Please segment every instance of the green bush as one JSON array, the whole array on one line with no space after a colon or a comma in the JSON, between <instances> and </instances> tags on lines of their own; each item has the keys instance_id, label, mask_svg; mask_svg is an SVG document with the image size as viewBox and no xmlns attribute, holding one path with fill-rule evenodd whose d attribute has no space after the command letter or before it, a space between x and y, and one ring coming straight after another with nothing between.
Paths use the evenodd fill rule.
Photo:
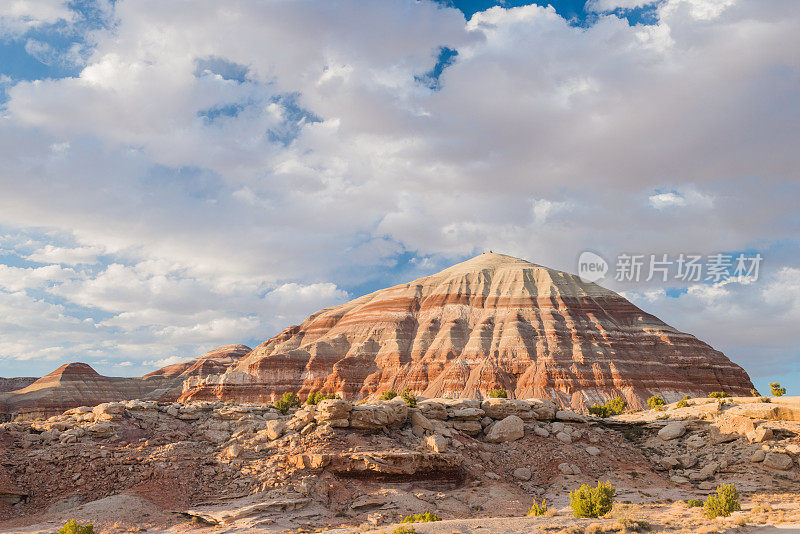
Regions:
<instances>
[{"instance_id":1,"label":"green bush","mask_svg":"<svg viewBox=\"0 0 800 534\"><path fill-rule=\"evenodd\" d=\"M702 507L703 505L703 501L699 499L690 499L686 501L686 503L687 507L691 508Z\"/></svg>"},{"instance_id":2,"label":"green bush","mask_svg":"<svg viewBox=\"0 0 800 534\"><path fill-rule=\"evenodd\" d=\"M574 517L587 517L596 518L606 514L612 510L614 498L615 489L610 483L598 482L597 488L585 484L570 493L570 505L574 513Z\"/></svg>"},{"instance_id":3,"label":"green bush","mask_svg":"<svg viewBox=\"0 0 800 534\"><path fill-rule=\"evenodd\" d=\"M543 499L540 505L535 499L527 514L528 517L534 517L543 516L547 512L548 508L544 499Z\"/></svg>"},{"instance_id":4,"label":"green bush","mask_svg":"<svg viewBox=\"0 0 800 534\"><path fill-rule=\"evenodd\" d=\"M400 522L403 523L429 522L441 521L441 518L435 514L429 512L425 512L421 514L414 514L406 517Z\"/></svg>"},{"instance_id":5,"label":"green bush","mask_svg":"<svg viewBox=\"0 0 800 534\"><path fill-rule=\"evenodd\" d=\"M491 398L508 398L507 390L500 388L497 389L493 389L488 392L488 396Z\"/></svg>"},{"instance_id":6,"label":"green bush","mask_svg":"<svg viewBox=\"0 0 800 534\"><path fill-rule=\"evenodd\" d=\"M781 386L779 382L774 382L769 384L771 389L771 394L774 396L779 397L785 395L787 392L786 388Z\"/></svg>"},{"instance_id":7,"label":"green bush","mask_svg":"<svg viewBox=\"0 0 800 534\"><path fill-rule=\"evenodd\" d=\"M300 406L301 402L299 396L295 393L290 392L286 392L281 396L279 400L274 403L274 407L280 411L281 413L286 414L291 408L295 407Z\"/></svg>"},{"instance_id":8,"label":"green bush","mask_svg":"<svg viewBox=\"0 0 800 534\"><path fill-rule=\"evenodd\" d=\"M717 488L716 493L709 496L704 505L705 512L708 518L713 519L721 516L725 517L730 516L733 511L742 510L738 500L739 494L734 484L722 484Z\"/></svg>"},{"instance_id":9,"label":"green bush","mask_svg":"<svg viewBox=\"0 0 800 534\"><path fill-rule=\"evenodd\" d=\"M381 400L390 400L396 397L398 395L397 394L394 390L390 389L382 393L380 397Z\"/></svg>"},{"instance_id":10,"label":"green bush","mask_svg":"<svg viewBox=\"0 0 800 534\"><path fill-rule=\"evenodd\" d=\"M93 524L88 524L84 526L80 525L76 520L72 519L63 526L58 532L58 534L94 534Z\"/></svg>"},{"instance_id":11,"label":"green bush","mask_svg":"<svg viewBox=\"0 0 800 534\"><path fill-rule=\"evenodd\" d=\"M401 526L392 531L392 534L417 534L415 529L412 527L405 526Z\"/></svg>"},{"instance_id":12,"label":"green bush","mask_svg":"<svg viewBox=\"0 0 800 534\"><path fill-rule=\"evenodd\" d=\"M601 417L606 417L618 415L624 412L627 407L627 401L621 397L617 397L612 400L608 401L603 405L595 404L589 408L589 413Z\"/></svg>"},{"instance_id":13,"label":"green bush","mask_svg":"<svg viewBox=\"0 0 800 534\"><path fill-rule=\"evenodd\" d=\"M676 405L677 408L684 408L689 406L689 403L685 400L681 399L683 400L678 401L678 402Z\"/></svg>"},{"instance_id":14,"label":"green bush","mask_svg":"<svg viewBox=\"0 0 800 534\"><path fill-rule=\"evenodd\" d=\"M306 402L307 405L316 405L323 400L330 399L334 399L338 397L330 394L324 394L321 392L313 392L308 395Z\"/></svg>"},{"instance_id":15,"label":"green bush","mask_svg":"<svg viewBox=\"0 0 800 534\"><path fill-rule=\"evenodd\" d=\"M708 395L709 398L713 398L720 399L727 398L731 397L731 395L725 392L713 392L709 394Z\"/></svg>"},{"instance_id":16,"label":"green bush","mask_svg":"<svg viewBox=\"0 0 800 534\"><path fill-rule=\"evenodd\" d=\"M654 410L657 410L659 406L663 406L666 404L662 396L658 395L654 395L647 400L647 403L650 408Z\"/></svg>"},{"instance_id":17,"label":"green bush","mask_svg":"<svg viewBox=\"0 0 800 534\"><path fill-rule=\"evenodd\" d=\"M413 407L417 405L417 398L410 388L406 388L401 392L401 397L409 407Z\"/></svg>"}]
</instances>

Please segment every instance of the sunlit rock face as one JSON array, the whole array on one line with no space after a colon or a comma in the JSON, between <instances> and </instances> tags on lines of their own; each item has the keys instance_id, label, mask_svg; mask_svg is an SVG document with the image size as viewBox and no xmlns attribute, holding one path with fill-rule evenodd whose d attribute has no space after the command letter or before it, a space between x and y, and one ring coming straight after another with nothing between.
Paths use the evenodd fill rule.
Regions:
<instances>
[{"instance_id":1,"label":"sunlit rock face","mask_svg":"<svg viewBox=\"0 0 800 534\"><path fill-rule=\"evenodd\" d=\"M221 375L186 379L182 400L219 398L243 401L268 401L287 391L338 393L349 399L364 398L389 389L400 391L407 387L426 397L484 397L492 388L503 387L515 398L546 398L576 409L621 395L634 407L641 407L650 395L661 394L669 401L685 394L700 396L716 390L747 396L753 387L745 371L722 354L696 338L675 329L611 291L568 274L505 255L486 253L430 276L369 294L342 305L324 309L262 344Z\"/></svg>"}]
</instances>

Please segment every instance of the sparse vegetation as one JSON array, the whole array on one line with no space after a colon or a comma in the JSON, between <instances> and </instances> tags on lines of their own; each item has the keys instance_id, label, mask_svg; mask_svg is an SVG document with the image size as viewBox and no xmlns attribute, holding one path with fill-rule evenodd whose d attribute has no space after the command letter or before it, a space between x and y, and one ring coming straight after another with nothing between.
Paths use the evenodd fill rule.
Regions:
<instances>
[{"instance_id":1,"label":"sparse vegetation","mask_svg":"<svg viewBox=\"0 0 800 534\"><path fill-rule=\"evenodd\" d=\"M320 401L328 399L334 399L338 397L330 394L324 394L321 392L313 392L308 395L306 402L307 405L317 405Z\"/></svg>"},{"instance_id":2,"label":"sparse vegetation","mask_svg":"<svg viewBox=\"0 0 800 534\"><path fill-rule=\"evenodd\" d=\"M603 405L595 404L589 408L589 413L603 418L621 414L627 407L627 401L621 397L616 397L615 399L608 401Z\"/></svg>"},{"instance_id":3,"label":"sparse vegetation","mask_svg":"<svg viewBox=\"0 0 800 534\"><path fill-rule=\"evenodd\" d=\"M417 398L410 388L406 388L401 392L401 397L409 407L413 407L417 405Z\"/></svg>"},{"instance_id":4,"label":"sparse vegetation","mask_svg":"<svg viewBox=\"0 0 800 534\"><path fill-rule=\"evenodd\" d=\"M403 523L431 522L437 521L441 521L441 518L435 514L427 511L421 514L414 514L406 517L400 522Z\"/></svg>"},{"instance_id":5,"label":"sparse vegetation","mask_svg":"<svg viewBox=\"0 0 800 534\"><path fill-rule=\"evenodd\" d=\"M689 406L689 403L685 400L683 399L679 401L678 402L676 405L677 408L684 408Z\"/></svg>"},{"instance_id":6,"label":"sparse vegetation","mask_svg":"<svg viewBox=\"0 0 800 534\"><path fill-rule=\"evenodd\" d=\"M508 398L507 390L500 388L497 389L493 389L488 392L488 396L491 398Z\"/></svg>"},{"instance_id":7,"label":"sparse vegetation","mask_svg":"<svg viewBox=\"0 0 800 534\"><path fill-rule=\"evenodd\" d=\"M690 499L686 501L686 503L687 507L691 508L702 507L704 502L700 499Z\"/></svg>"},{"instance_id":8,"label":"sparse vegetation","mask_svg":"<svg viewBox=\"0 0 800 534\"><path fill-rule=\"evenodd\" d=\"M771 389L772 396L780 397L786 394L787 392L786 388L781 386L779 382L774 382L769 384Z\"/></svg>"},{"instance_id":9,"label":"sparse vegetation","mask_svg":"<svg viewBox=\"0 0 800 534\"><path fill-rule=\"evenodd\" d=\"M63 526L58 532L58 534L94 534L93 524L80 525L76 520L72 519Z\"/></svg>"},{"instance_id":10,"label":"sparse vegetation","mask_svg":"<svg viewBox=\"0 0 800 534\"><path fill-rule=\"evenodd\" d=\"M647 404L651 409L656 410L660 407L663 407L666 403L662 396L658 395L654 395L647 400Z\"/></svg>"},{"instance_id":11,"label":"sparse vegetation","mask_svg":"<svg viewBox=\"0 0 800 534\"><path fill-rule=\"evenodd\" d=\"M417 534L415 529L411 526L400 526L392 531L392 534Z\"/></svg>"},{"instance_id":12,"label":"sparse vegetation","mask_svg":"<svg viewBox=\"0 0 800 534\"><path fill-rule=\"evenodd\" d=\"M290 392L286 392L274 403L274 407L280 411L281 413L286 414L291 408L300 406L301 402L299 397L296 393Z\"/></svg>"},{"instance_id":13,"label":"sparse vegetation","mask_svg":"<svg viewBox=\"0 0 800 534\"><path fill-rule=\"evenodd\" d=\"M730 516L732 512L741 509L738 499L739 495L735 485L731 484L722 484L717 488L716 493L709 496L704 505L705 512L708 518L713 519L721 516L725 517Z\"/></svg>"},{"instance_id":14,"label":"sparse vegetation","mask_svg":"<svg viewBox=\"0 0 800 534\"><path fill-rule=\"evenodd\" d=\"M708 394L708 398L722 399L731 397L731 395L725 392L713 392Z\"/></svg>"},{"instance_id":15,"label":"sparse vegetation","mask_svg":"<svg viewBox=\"0 0 800 534\"><path fill-rule=\"evenodd\" d=\"M391 400L397 397L397 393L392 389L390 389L382 393L380 399L383 400Z\"/></svg>"},{"instance_id":16,"label":"sparse vegetation","mask_svg":"<svg viewBox=\"0 0 800 534\"><path fill-rule=\"evenodd\" d=\"M576 490L570 492L570 505L574 513L574 517L586 517L596 518L606 514L612 510L615 493L615 489L610 483L604 482L598 482L597 487L593 487L585 484Z\"/></svg>"},{"instance_id":17,"label":"sparse vegetation","mask_svg":"<svg viewBox=\"0 0 800 534\"><path fill-rule=\"evenodd\" d=\"M546 502L543 498L541 505L534 499L533 503L529 510L527 514L528 517L536 517L545 515L548 509Z\"/></svg>"}]
</instances>

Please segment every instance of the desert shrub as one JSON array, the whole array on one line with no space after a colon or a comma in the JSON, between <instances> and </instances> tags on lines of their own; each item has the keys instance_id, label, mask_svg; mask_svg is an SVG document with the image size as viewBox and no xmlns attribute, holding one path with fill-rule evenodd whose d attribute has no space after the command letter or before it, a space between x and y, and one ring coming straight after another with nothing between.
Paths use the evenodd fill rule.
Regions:
<instances>
[{"instance_id":1,"label":"desert shrub","mask_svg":"<svg viewBox=\"0 0 800 534\"><path fill-rule=\"evenodd\" d=\"M662 406L666 404L662 396L658 395L654 395L647 400L647 403L650 408L657 411L657 407Z\"/></svg>"},{"instance_id":2,"label":"desert shrub","mask_svg":"<svg viewBox=\"0 0 800 534\"><path fill-rule=\"evenodd\" d=\"M774 396L779 397L785 395L787 392L786 388L781 386L779 382L774 382L769 384L771 389L771 394Z\"/></svg>"},{"instance_id":3,"label":"desert shrub","mask_svg":"<svg viewBox=\"0 0 800 534\"><path fill-rule=\"evenodd\" d=\"M687 507L691 508L702 507L703 505L703 501L699 499L690 499L686 501L686 503Z\"/></svg>"},{"instance_id":4,"label":"desert shrub","mask_svg":"<svg viewBox=\"0 0 800 534\"><path fill-rule=\"evenodd\" d=\"M704 505L705 512L708 518L713 519L720 516L727 517L733 512L741 509L738 500L739 494L734 484L722 484L717 488L716 493L709 496Z\"/></svg>"},{"instance_id":5,"label":"desert shrub","mask_svg":"<svg viewBox=\"0 0 800 534\"><path fill-rule=\"evenodd\" d=\"M390 389L382 393L380 397L381 400L389 400L394 399L397 395L397 394L394 390Z\"/></svg>"},{"instance_id":6,"label":"desert shrub","mask_svg":"<svg viewBox=\"0 0 800 534\"><path fill-rule=\"evenodd\" d=\"M63 526L58 532L58 534L94 534L93 524L88 524L84 526L80 525L76 520L72 519Z\"/></svg>"},{"instance_id":7,"label":"desert shrub","mask_svg":"<svg viewBox=\"0 0 800 534\"><path fill-rule=\"evenodd\" d=\"M614 527L622 527L615 530L625 532L648 532L652 530L652 526L647 520L638 520L628 517L618 519Z\"/></svg>"},{"instance_id":8,"label":"desert shrub","mask_svg":"<svg viewBox=\"0 0 800 534\"><path fill-rule=\"evenodd\" d=\"M607 482L598 482L597 488L585 484L570 493L570 505L574 513L574 517L591 517L596 518L606 514L612 510L615 492L615 488Z\"/></svg>"},{"instance_id":9,"label":"desert shrub","mask_svg":"<svg viewBox=\"0 0 800 534\"><path fill-rule=\"evenodd\" d=\"M751 389L750 392L752 397L757 397L761 396L759 392L755 389Z\"/></svg>"},{"instance_id":10,"label":"desert shrub","mask_svg":"<svg viewBox=\"0 0 800 534\"><path fill-rule=\"evenodd\" d=\"M508 398L507 390L500 388L497 389L493 389L488 392L488 396L491 398Z\"/></svg>"},{"instance_id":11,"label":"desert shrub","mask_svg":"<svg viewBox=\"0 0 800 534\"><path fill-rule=\"evenodd\" d=\"M589 413L601 417L607 417L622 414L627 407L627 401L621 397L617 397L612 400L608 401L604 405L595 404L589 408Z\"/></svg>"},{"instance_id":12,"label":"desert shrub","mask_svg":"<svg viewBox=\"0 0 800 534\"><path fill-rule=\"evenodd\" d=\"M440 517L430 512L425 512L421 514L414 514L406 517L400 522L403 523L429 522L441 521Z\"/></svg>"},{"instance_id":13,"label":"desert shrub","mask_svg":"<svg viewBox=\"0 0 800 534\"><path fill-rule=\"evenodd\" d=\"M731 397L731 395L725 392L713 392L708 394L709 399L710 398L714 398L719 399L727 398Z\"/></svg>"},{"instance_id":14,"label":"desert shrub","mask_svg":"<svg viewBox=\"0 0 800 534\"><path fill-rule=\"evenodd\" d=\"M324 394L321 392L313 392L308 395L306 400L306 404L311 405L316 405L323 400L330 399L334 399L338 397L330 394Z\"/></svg>"},{"instance_id":15,"label":"desert shrub","mask_svg":"<svg viewBox=\"0 0 800 534\"><path fill-rule=\"evenodd\" d=\"M392 534L417 534L415 529L411 526L401 526L392 531Z\"/></svg>"},{"instance_id":16,"label":"desert shrub","mask_svg":"<svg viewBox=\"0 0 800 534\"><path fill-rule=\"evenodd\" d=\"M291 408L295 407L300 406L301 402L299 396L295 393L290 392L286 392L274 403L274 407L280 411L281 413L286 414Z\"/></svg>"},{"instance_id":17,"label":"desert shrub","mask_svg":"<svg viewBox=\"0 0 800 534\"><path fill-rule=\"evenodd\" d=\"M545 500L543 499L540 505L535 499L532 504L532 505L527 514L528 517L534 517L541 516L545 515L548 509L547 505Z\"/></svg>"},{"instance_id":18,"label":"desert shrub","mask_svg":"<svg viewBox=\"0 0 800 534\"><path fill-rule=\"evenodd\" d=\"M682 399L683 400L678 401L678 402L676 405L677 408L684 408L689 406L689 405L687 401Z\"/></svg>"},{"instance_id":19,"label":"desert shrub","mask_svg":"<svg viewBox=\"0 0 800 534\"><path fill-rule=\"evenodd\" d=\"M410 388L405 388L401 393L401 397L409 407L413 407L417 405L417 399L415 395Z\"/></svg>"}]
</instances>

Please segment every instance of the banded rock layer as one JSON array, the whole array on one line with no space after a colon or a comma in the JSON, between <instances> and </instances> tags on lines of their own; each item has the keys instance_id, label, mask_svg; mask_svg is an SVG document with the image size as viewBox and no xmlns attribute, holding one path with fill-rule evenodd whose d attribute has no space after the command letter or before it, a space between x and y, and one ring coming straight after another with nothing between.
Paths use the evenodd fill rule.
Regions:
<instances>
[{"instance_id":1,"label":"banded rock layer","mask_svg":"<svg viewBox=\"0 0 800 534\"><path fill-rule=\"evenodd\" d=\"M544 398L575 409L585 409L585 405L623 395L632 407L639 408L650 395L662 394L668 402L684 395L701 396L713 391L725 391L735 395L748 395L753 387L745 371L722 354L689 334L682 333L643 311L619 295L595 284L585 283L576 276L503 255L488 253L412 282L378 291L341 305L324 309L262 344L221 375L186 379L181 400L206 400L269 401L286 391L338 393L349 399L365 398L389 389L400 391L407 387L426 397L484 397L490 389L501 387L517 398Z\"/></svg>"}]
</instances>

